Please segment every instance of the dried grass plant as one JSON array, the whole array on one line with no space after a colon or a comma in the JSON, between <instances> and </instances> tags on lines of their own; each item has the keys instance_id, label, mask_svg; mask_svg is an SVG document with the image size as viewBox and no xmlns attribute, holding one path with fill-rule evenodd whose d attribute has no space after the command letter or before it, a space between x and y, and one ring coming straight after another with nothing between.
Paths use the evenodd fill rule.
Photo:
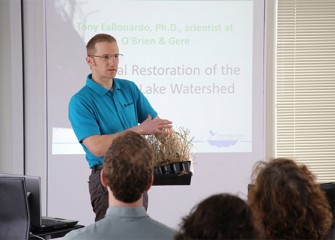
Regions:
<instances>
[{"instance_id":1,"label":"dried grass plant","mask_svg":"<svg viewBox=\"0 0 335 240\"><path fill-rule=\"evenodd\" d=\"M192 139L194 138L190 139L190 132L188 129L181 128L177 131L173 130L169 135L148 135L146 138L149 144L153 151L154 158L155 164L154 162L155 167L163 166L171 163L187 161L191 161L193 157L192 148Z\"/></svg>"}]
</instances>

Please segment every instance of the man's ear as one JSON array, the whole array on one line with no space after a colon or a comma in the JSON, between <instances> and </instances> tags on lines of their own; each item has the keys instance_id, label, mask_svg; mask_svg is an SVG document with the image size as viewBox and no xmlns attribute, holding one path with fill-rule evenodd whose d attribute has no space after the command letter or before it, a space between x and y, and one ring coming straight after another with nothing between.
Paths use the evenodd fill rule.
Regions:
<instances>
[{"instance_id":1,"label":"man's ear","mask_svg":"<svg viewBox=\"0 0 335 240\"><path fill-rule=\"evenodd\" d=\"M151 187L153 183L154 179L154 175L153 174L149 180L147 187L146 187L145 191L148 191Z\"/></svg>"},{"instance_id":2,"label":"man's ear","mask_svg":"<svg viewBox=\"0 0 335 240\"><path fill-rule=\"evenodd\" d=\"M86 61L89 66L94 66L95 64L95 63L92 57L88 56L86 56Z\"/></svg>"},{"instance_id":3,"label":"man's ear","mask_svg":"<svg viewBox=\"0 0 335 240\"><path fill-rule=\"evenodd\" d=\"M105 178L104 171L104 169L102 169L100 173L100 179L103 186L107 188L107 182Z\"/></svg>"}]
</instances>

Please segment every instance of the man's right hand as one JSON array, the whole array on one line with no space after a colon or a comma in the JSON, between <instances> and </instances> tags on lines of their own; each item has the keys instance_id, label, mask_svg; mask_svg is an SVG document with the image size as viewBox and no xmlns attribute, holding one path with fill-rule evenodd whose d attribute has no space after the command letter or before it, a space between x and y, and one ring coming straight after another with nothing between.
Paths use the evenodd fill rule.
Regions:
<instances>
[{"instance_id":1,"label":"man's right hand","mask_svg":"<svg viewBox=\"0 0 335 240\"><path fill-rule=\"evenodd\" d=\"M153 120L150 114L149 114L146 120L142 122L139 126L138 126L134 128L138 128L135 131L142 135L157 134L169 134L172 127L172 122L168 120L164 119L160 119L158 116L154 119Z\"/></svg>"}]
</instances>

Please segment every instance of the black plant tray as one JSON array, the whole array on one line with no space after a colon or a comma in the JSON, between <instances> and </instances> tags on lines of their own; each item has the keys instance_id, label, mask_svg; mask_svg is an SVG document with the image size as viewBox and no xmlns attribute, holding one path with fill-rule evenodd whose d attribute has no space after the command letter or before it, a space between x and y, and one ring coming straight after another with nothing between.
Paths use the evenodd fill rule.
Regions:
<instances>
[{"instance_id":1,"label":"black plant tray","mask_svg":"<svg viewBox=\"0 0 335 240\"><path fill-rule=\"evenodd\" d=\"M192 172L187 172L189 173L181 174L155 174L154 176L154 180L153 184L154 186L165 185L190 185L191 183Z\"/></svg>"},{"instance_id":2,"label":"black plant tray","mask_svg":"<svg viewBox=\"0 0 335 240\"><path fill-rule=\"evenodd\" d=\"M153 185L157 185L155 186L162 185L190 185L191 183L192 171L191 173L190 168L191 162L189 161L185 162L177 162L158 167L155 167L154 176L154 180Z\"/></svg>"}]
</instances>

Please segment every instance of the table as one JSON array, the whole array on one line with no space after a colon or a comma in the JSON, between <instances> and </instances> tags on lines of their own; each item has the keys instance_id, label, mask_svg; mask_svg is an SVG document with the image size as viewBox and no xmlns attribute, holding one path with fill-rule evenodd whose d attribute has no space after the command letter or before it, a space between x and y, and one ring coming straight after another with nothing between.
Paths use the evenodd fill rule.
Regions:
<instances>
[{"instance_id":1,"label":"table","mask_svg":"<svg viewBox=\"0 0 335 240\"><path fill-rule=\"evenodd\" d=\"M34 235L30 235L29 240L50 239L59 238L60 238L64 236L69 232L73 230L78 229L83 227L85 226L81 225L78 224L72 227L66 228L53 229L49 231L37 232L31 233Z\"/></svg>"}]
</instances>

